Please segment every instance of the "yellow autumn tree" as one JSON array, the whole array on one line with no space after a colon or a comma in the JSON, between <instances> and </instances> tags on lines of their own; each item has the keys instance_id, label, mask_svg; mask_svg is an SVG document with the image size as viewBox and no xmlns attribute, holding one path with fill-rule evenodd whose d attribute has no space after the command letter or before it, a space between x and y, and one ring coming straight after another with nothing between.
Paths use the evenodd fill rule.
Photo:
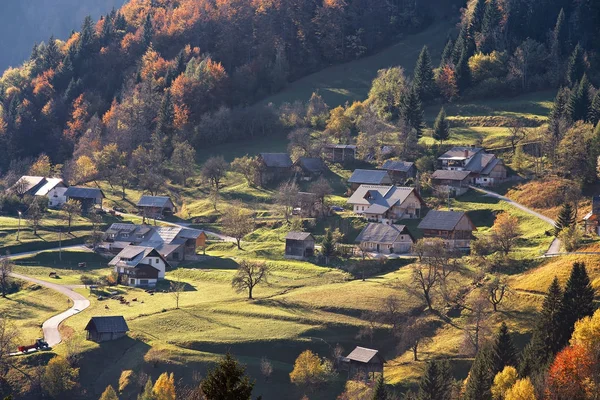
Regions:
<instances>
[{"instance_id":1,"label":"yellow autumn tree","mask_svg":"<svg viewBox=\"0 0 600 400\"><path fill-rule=\"evenodd\" d=\"M338 138L346 136L350 133L350 129L352 125L351 119L346 115L345 110L342 106L339 106L331 110L329 118L327 121L326 128L327 132L334 136Z\"/></svg>"},{"instance_id":2,"label":"yellow autumn tree","mask_svg":"<svg viewBox=\"0 0 600 400\"><path fill-rule=\"evenodd\" d=\"M115 391L111 385L109 385L102 394L99 400L119 400L117 395Z\"/></svg>"},{"instance_id":3,"label":"yellow autumn tree","mask_svg":"<svg viewBox=\"0 0 600 400\"><path fill-rule=\"evenodd\" d=\"M518 379L518 375L516 369L511 366L507 366L494 377L494 381L491 389L493 400L500 400L504 399L506 394L508 390L514 386Z\"/></svg>"},{"instance_id":4,"label":"yellow autumn tree","mask_svg":"<svg viewBox=\"0 0 600 400\"><path fill-rule=\"evenodd\" d=\"M52 173L52 164L49 157L45 154L41 154L38 158L30 168L28 174L34 176L50 177Z\"/></svg>"},{"instance_id":5,"label":"yellow autumn tree","mask_svg":"<svg viewBox=\"0 0 600 400\"><path fill-rule=\"evenodd\" d=\"M570 343L574 346L577 345L583 347L591 354L600 354L600 310L598 310L590 317L585 317L575 323L574 331L572 335Z\"/></svg>"},{"instance_id":6,"label":"yellow autumn tree","mask_svg":"<svg viewBox=\"0 0 600 400\"><path fill-rule=\"evenodd\" d=\"M173 373L169 374L165 372L166 373L161 374L155 383L153 389L153 394L156 400L175 400L176 398L175 386Z\"/></svg>"},{"instance_id":7,"label":"yellow autumn tree","mask_svg":"<svg viewBox=\"0 0 600 400\"><path fill-rule=\"evenodd\" d=\"M80 183L84 183L90 181L97 174L97 170L95 165L91 158L85 155L83 155L76 160L75 165L73 171L73 177L75 182Z\"/></svg>"},{"instance_id":8,"label":"yellow autumn tree","mask_svg":"<svg viewBox=\"0 0 600 400\"><path fill-rule=\"evenodd\" d=\"M326 381L329 375L331 368L326 363L321 361L320 357L316 354L309 350L306 350L298 356L295 362L293 371L290 374L290 378L291 382L297 385L303 385L307 386L311 385L315 385Z\"/></svg>"},{"instance_id":9,"label":"yellow autumn tree","mask_svg":"<svg viewBox=\"0 0 600 400\"><path fill-rule=\"evenodd\" d=\"M525 378L523 379L519 379L506 393L504 400L536 400L535 389L529 378Z\"/></svg>"}]
</instances>

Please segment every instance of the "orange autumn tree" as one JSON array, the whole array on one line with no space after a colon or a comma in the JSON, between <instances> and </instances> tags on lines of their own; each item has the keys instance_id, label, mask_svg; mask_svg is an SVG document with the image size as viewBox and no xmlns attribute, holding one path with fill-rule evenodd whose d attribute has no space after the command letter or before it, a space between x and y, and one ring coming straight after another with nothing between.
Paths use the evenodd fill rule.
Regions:
<instances>
[{"instance_id":1,"label":"orange autumn tree","mask_svg":"<svg viewBox=\"0 0 600 400\"><path fill-rule=\"evenodd\" d=\"M68 137L73 139L77 136L82 133L88 116L88 109L89 105L85 99L83 94L82 94L76 98L73 103L73 110L71 116L71 120L67 122L67 128L64 133Z\"/></svg>"},{"instance_id":2,"label":"orange autumn tree","mask_svg":"<svg viewBox=\"0 0 600 400\"><path fill-rule=\"evenodd\" d=\"M575 345L567 347L558 353L548 372L546 395L548 399L587 399L589 391L594 389L589 385L592 381L594 366L595 362L590 353L582 346Z\"/></svg>"}]
</instances>

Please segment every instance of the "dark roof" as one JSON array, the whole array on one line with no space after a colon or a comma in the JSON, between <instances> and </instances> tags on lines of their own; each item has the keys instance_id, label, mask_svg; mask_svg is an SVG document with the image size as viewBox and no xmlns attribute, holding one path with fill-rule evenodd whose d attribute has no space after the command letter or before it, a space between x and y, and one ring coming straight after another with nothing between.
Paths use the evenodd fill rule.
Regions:
<instances>
[{"instance_id":1,"label":"dark roof","mask_svg":"<svg viewBox=\"0 0 600 400\"><path fill-rule=\"evenodd\" d=\"M322 159L321 158L301 157L297 160L297 164L303 169L311 173L320 173L324 171L326 167Z\"/></svg>"},{"instance_id":2,"label":"dark roof","mask_svg":"<svg viewBox=\"0 0 600 400\"><path fill-rule=\"evenodd\" d=\"M153 196L143 195L137 203L136 206L141 207L168 207L169 205L173 206L173 203L169 197L165 196Z\"/></svg>"},{"instance_id":3,"label":"dark roof","mask_svg":"<svg viewBox=\"0 0 600 400\"><path fill-rule=\"evenodd\" d=\"M374 357L378 356L378 350L361 347L357 346L346 358L349 360L355 361L363 363L369 363ZM379 356L381 362L384 362L383 357Z\"/></svg>"},{"instance_id":4,"label":"dark roof","mask_svg":"<svg viewBox=\"0 0 600 400\"><path fill-rule=\"evenodd\" d=\"M354 145L350 145L334 144L328 144L324 147L331 149L347 149L356 150L358 146Z\"/></svg>"},{"instance_id":5,"label":"dark roof","mask_svg":"<svg viewBox=\"0 0 600 400\"><path fill-rule=\"evenodd\" d=\"M293 232L293 231L288 233L285 239L288 240L294 240L303 241L311 239L314 241L314 237L309 233L305 232Z\"/></svg>"},{"instance_id":6,"label":"dark roof","mask_svg":"<svg viewBox=\"0 0 600 400\"><path fill-rule=\"evenodd\" d=\"M430 229L437 230L452 231L463 217L466 216L465 212L451 211L446 211L430 210L418 226L419 229Z\"/></svg>"},{"instance_id":7,"label":"dark roof","mask_svg":"<svg viewBox=\"0 0 600 400\"><path fill-rule=\"evenodd\" d=\"M46 178L39 176L22 176L13 186L15 189L18 185L22 187L21 188L23 193L26 193L35 188L42 185Z\"/></svg>"},{"instance_id":8,"label":"dark roof","mask_svg":"<svg viewBox=\"0 0 600 400\"><path fill-rule=\"evenodd\" d=\"M91 330L92 327L95 327L95 330L99 333L121 333L129 331L128 326L123 316L100 316L98 317L92 317L85 328L85 330Z\"/></svg>"},{"instance_id":9,"label":"dark roof","mask_svg":"<svg viewBox=\"0 0 600 400\"><path fill-rule=\"evenodd\" d=\"M373 185L391 184L391 177L390 179L388 172L384 170L372 170L356 169L348 181L349 183L364 184L375 184Z\"/></svg>"},{"instance_id":10,"label":"dark roof","mask_svg":"<svg viewBox=\"0 0 600 400\"><path fill-rule=\"evenodd\" d=\"M96 188L92 188L82 187L71 186L66 190L65 195L66 197L75 198L92 198L94 199L98 197L104 198L105 196L101 189Z\"/></svg>"},{"instance_id":11,"label":"dark roof","mask_svg":"<svg viewBox=\"0 0 600 400\"><path fill-rule=\"evenodd\" d=\"M290 157L287 153L260 153L260 156L267 167L289 168L293 165L292 161Z\"/></svg>"},{"instance_id":12,"label":"dark roof","mask_svg":"<svg viewBox=\"0 0 600 400\"><path fill-rule=\"evenodd\" d=\"M413 167L414 163L396 160L388 160L382 165L381 169L386 170L402 172L407 172Z\"/></svg>"},{"instance_id":13,"label":"dark roof","mask_svg":"<svg viewBox=\"0 0 600 400\"><path fill-rule=\"evenodd\" d=\"M359 234L355 241L358 243L367 242L391 244L397 241L398 237L402 234L407 234L413 239L405 225L390 225L379 223L369 223Z\"/></svg>"},{"instance_id":14,"label":"dark roof","mask_svg":"<svg viewBox=\"0 0 600 400\"><path fill-rule=\"evenodd\" d=\"M432 179L441 180L445 180L462 181L466 179L470 175L470 171L445 170L436 170L431 177Z\"/></svg>"}]
</instances>

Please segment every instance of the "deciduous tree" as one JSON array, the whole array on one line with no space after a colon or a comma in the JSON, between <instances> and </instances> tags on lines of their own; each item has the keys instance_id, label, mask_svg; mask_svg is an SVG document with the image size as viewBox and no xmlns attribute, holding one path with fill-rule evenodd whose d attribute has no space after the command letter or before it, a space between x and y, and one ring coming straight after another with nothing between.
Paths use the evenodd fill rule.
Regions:
<instances>
[{"instance_id":1,"label":"deciduous tree","mask_svg":"<svg viewBox=\"0 0 600 400\"><path fill-rule=\"evenodd\" d=\"M401 352L408 350L411 350L414 361L418 361L418 352L421 346L429 343L433 340L430 336L434 324L433 320L427 317L408 317L398 335L399 341L398 347Z\"/></svg>"},{"instance_id":2,"label":"deciduous tree","mask_svg":"<svg viewBox=\"0 0 600 400\"><path fill-rule=\"evenodd\" d=\"M518 375L516 369L512 366L507 366L500 372L498 372L494 378L493 384L491 390L493 400L504 400L507 391L512 388L518 379Z\"/></svg>"},{"instance_id":3,"label":"deciduous tree","mask_svg":"<svg viewBox=\"0 0 600 400\"><path fill-rule=\"evenodd\" d=\"M256 286L264 282L268 284L268 278L270 274L270 270L267 264L263 262L256 262L241 260L236 274L232 280L232 286L238 293L244 291L248 291L248 299L253 299L253 291Z\"/></svg>"},{"instance_id":4,"label":"deciduous tree","mask_svg":"<svg viewBox=\"0 0 600 400\"><path fill-rule=\"evenodd\" d=\"M196 150L186 141L181 142L176 142L173 148L173 152L171 156L171 164L180 178L180 182L185 186L187 186L187 181L189 177L193 172L195 165Z\"/></svg>"},{"instance_id":5,"label":"deciduous tree","mask_svg":"<svg viewBox=\"0 0 600 400\"><path fill-rule=\"evenodd\" d=\"M216 156L208 159L204 164L201 171L202 175L218 190L220 186L221 181L225 175L229 166L222 156Z\"/></svg>"},{"instance_id":6,"label":"deciduous tree","mask_svg":"<svg viewBox=\"0 0 600 400\"><path fill-rule=\"evenodd\" d=\"M68 399L68 393L76 387L79 374L79 368L73 368L64 357L56 356L49 361L42 377L42 387L46 393L55 398L60 398L65 395Z\"/></svg>"},{"instance_id":7,"label":"deciduous tree","mask_svg":"<svg viewBox=\"0 0 600 400\"><path fill-rule=\"evenodd\" d=\"M513 248L517 240L521 235L521 231L517 217L511 216L509 213L505 212L497 216L491 231L491 239L500 249L504 255L508 255Z\"/></svg>"},{"instance_id":8,"label":"deciduous tree","mask_svg":"<svg viewBox=\"0 0 600 400\"><path fill-rule=\"evenodd\" d=\"M169 374L166 371L159 376L154 385L152 392L155 400L176 400L175 382L173 373Z\"/></svg>"},{"instance_id":9,"label":"deciduous tree","mask_svg":"<svg viewBox=\"0 0 600 400\"><path fill-rule=\"evenodd\" d=\"M112 385L109 385L102 394L99 400L119 400L117 395Z\"/></svg>"},{"instance_id":10,"label":"deciduous tree","mask_svg":"<svg viewBox=\"0 0 600 400\"><path fill-rule=\"evenodd\" d=\"M293 181L289 181L281 184L278 189L277 193L275 195L275 200L282 210L286 221L289 223L290 218L292 214L292 211L297 201L299 190L298 185Z\"/></svg>"},{"instance_id":11,"label":"deciduous tree","mask_svg":"<svg viewBox=\"0 0 600 400\"><path fill-rule=\"evenodd\" d=\"M529 377L517 380L513 386L506 392L504 400L536 400L536 394L535 388L531 381Z\"/></svg>"},{"instance_id":12,"label":"deciduous tree","mask_svg":"<svg viewBox=\"0 0 600 400\"><path fill-rule=\"evenodd\" d=\"M82 211L81 202L73 199L69 199L61 207L63 215L63 219L67 222L68 227L67 228L67 233L71 234L70 233L73 218L80 215Z\"/></svg>"},{"instance_id":13,"label":"deciduous tree","mask_svg":"<svg viewBox=\"0 0 600 400\"><path fill-rule=\"evenodd\" d=\"M567 347L557 354L548 372L547 385L546 393L548 398L565 399L587 399L588 387L593 378L593 370L595 362L590 353L583 347L575 345Z\"/></svg>"},{"instance_id":14,"label":"deciduous tree","mask_svg":"<svg viewBox=\"0 0 600 400\"><path fill-rule=\"evenodd\" d=\"M6 298L11 285L12 279L11 274L13 270L13 263L11 259L7 257L0 259L0 290L2 293L2 297Z\"/></svg>"},{"instance_id":15,"label":"deciduous tree","mask_svg":"<svg viewBox=\"0 0 600 400\"><path fill-rule=\"evenodd\" d=\"M246 235L250 233L254 230L254 221L252 212L244 207L242 203L238 202L239 203L234 203L226 210L221 219L221 223L223 228L223 232L227 235L233 237L236 241L238 249L241 249L241 239Z\"/></svg>"},{"instance_id":16,"label":"deciduous tree","mask_svg":"<svg viewBox=\"0 0 600 400\"><path fill-rule=\"evenodd\" d=\"M291 382L299 386L303 386L307 387L320 385L328 381L332 374L331 365L327 360L323 360L316 354L309 350L306 350L301 353L295 361L293 370L290 374L290 378Z\"/></svg>"}]
</instances>

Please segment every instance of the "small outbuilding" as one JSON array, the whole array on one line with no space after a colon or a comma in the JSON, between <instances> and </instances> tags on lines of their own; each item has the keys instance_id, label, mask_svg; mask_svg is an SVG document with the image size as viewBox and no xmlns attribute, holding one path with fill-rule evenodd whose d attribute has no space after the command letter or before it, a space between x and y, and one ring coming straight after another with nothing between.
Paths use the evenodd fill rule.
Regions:
<instances>
[{"instance_id":1,"label":"small outbuilding","mask_svg":"<svg viewBox=\"0 0 600 400\"><path fill-rule=\"evenodd\" d=\"M333 144L327 144L324 149L324 153L327 160L334 163L342 163L352 161L356 159L357 146L353 145Z\"/></svg>"},{"instance_id":2,"label":"small outbuilding","mask_svg":"<svg viewBox=\"0 0 600 400\"><path fill-rule=\"evenodd\" d=\"M65 191L64 195L67 201L71 199L81 202L82 209L84 212L88 212L96 206L102 207L103 200L105 196L102 190L94 188L71 186Z\"/></svg>"},{"instance_id":3,"label":"small outbuilding","mask_svg":"<svg viewBox=\"0 0 600 400\"><path fill-rule=\"evenodd\" d=\"M348 371L349 377L353 377L364 374L365 378L371 377L373 379L375 378L375 374L379 373L383 375L385 360L381 355L378 350L357 346L349 355L341 359L342 363Z\"/></svg>"},{"instance_id":4,"label":"small outbuilding","mask_svg":"<svg viewBox=\"0 0 600 400\"><path fill-rule=\"evenodd\" d=\"M302 232L289 232L286 237L285 258L294 259L305 259L314 256L315 239L310 233Z\"/></svg>"},{"instance_id":5,"label":"small outbuilding","mask_svg":"<svg viewBox=\"0 0 600 400\"><path fill-rule=\"evenodd\" d=\"M317 157L300 157L294 164L297 172L300 174L303 180L310 180L321 175L325 172L327 168L324 162L321 158Z\"/></svg>"},{"instance_id":6,"label":"small outbuilding","mask_svg":"<svg viewBox=\"0 0 600 400\"><path fill-rule=\"evenodd\" d=\"M136 205L141 215L145 217L152 218L161 218L167 215L171 215L175 212L176 208L174 204L170 198L166 196L152 196L144 195L139 200Z\"/></svg>"},{"instance_id":7,"label":"small outbuilding","mask_svg":"<svg viewBox=\"0 0 600 400\"><path fill-rule=\"evenodd\" d=\"M272 182L288 179L291 175L293 163L288 153L260 153L258 157L261 166L260 171L260 178L261 184L265 185Z\"/></svg>"},{"instance_id":8,"label":"small outbuilding","mask_svg":"<svg viewBox=\"0 0 600 400\"><path fill-rule=\"evenodd\" d=\"M353 191L357 190L361 185L392 185L392 181L387 171L383 170L374 170L356 169L348 180L349 185L350 184Z\"/></svg>"},{"instance_id":9,"label":"small outbuilding","mask_svg":"<svg viewBox=\"0 0 600 400\"><path fill-rule=\"evenodd\" d=\"M114 340L118 339L125 336L129 330L128 326L123 316L99 316L95 317L92 317L85 328L86 332L86 339L97 343Z\"/></svg>"},{"instance_id":10,"label":"small outbuilding","mask_svg":"<svg viewBox=\"0 0 600 400\"><path fill-rule=\"evenodd\" d=\"M405 225L390 225L379 223L369 223L360 233L354 242L359 244L364 251L388 254L408 253L415 240Z\"/></svg>"},{"instance_id":11,"label":"small outbuilding","mask_svg":"<svg viewBox=\"0 0 600 400\"><path fill-rule=\"evenodd\" d=\"M379 169L387 171L392 180L396 184L403 184L410 178L414 179L417 175L417 170L415 165L411 162L402 161L398 160L387 160Z\"/></svg>"}]
</instances>

